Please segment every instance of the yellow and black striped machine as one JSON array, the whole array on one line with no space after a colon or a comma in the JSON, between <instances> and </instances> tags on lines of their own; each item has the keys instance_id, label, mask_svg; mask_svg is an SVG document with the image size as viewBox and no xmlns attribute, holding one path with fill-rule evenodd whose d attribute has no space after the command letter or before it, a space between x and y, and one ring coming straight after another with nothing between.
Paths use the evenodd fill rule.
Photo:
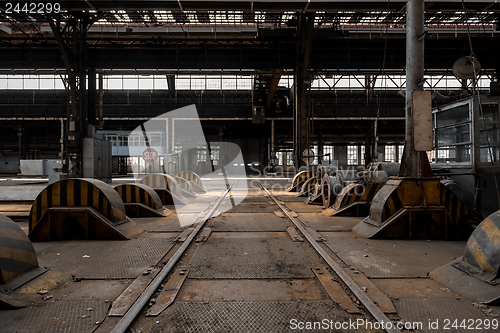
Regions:
<instances>
[{"instance_id":1,"label":"yellow and black striped machine","mask_svg":"<svg viewBox=\"0 0 500 333\"><path fill-rule=\"evenodd\" d=\"M11 290L9 283L25 274L38 268L39 266L37 256L33 246L23 230L13 221L4 215L0 215L0 237L2 240L2 245L0 248L0 283L2 286L1 291L4 292Z\"/></svg>"},{"instance_id":2,"label":"yellow and black striped machine","mask_svg":"<svg viewBox=\"0 0 500 333\"><path fill-rule=\"evenodd\" d=\"M128 239L144 231L137 227L135 223L127 219L124 203L116 191L109 185L99 180L79 178L58 181L47 186L35 199L31 208L29 222L29 238L33 241L45 241L75 239Z\"/></svg>"},{"instance_id":3,"label":"yellow and black striped machine","mask_svg":"<svg viewBox=\"0 0 500 333\"><path fill-rule=\"evenodd\" d=\"M140 183L148 186L154 189L161 199L163 205L181 205L186 204L184 195L181 187L174 177L172 175L156 173L147 175L140 180Z\"/></svg>"},{"instance_id":4,"label":"yellow and black striped machine","mask_svg":"<svg viewBox=\"0 0 500 333\"><path fill-rule=\"evenodd\" d=\"M127 216L132 217L160 217L165 216L164 214L165 208L163 207L161 199L155 191L150 187L140 183L129 183L117 185L113 188L120 196L125 206Z\"/></svg>"}]
</instances>

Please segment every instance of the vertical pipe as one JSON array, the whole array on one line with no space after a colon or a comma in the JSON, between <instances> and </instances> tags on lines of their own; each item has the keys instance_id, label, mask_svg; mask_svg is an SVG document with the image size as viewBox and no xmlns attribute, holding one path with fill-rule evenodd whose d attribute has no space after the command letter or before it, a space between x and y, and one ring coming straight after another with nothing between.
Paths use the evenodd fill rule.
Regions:
<instances>
[{"instance_id":1,"label":"vertical pipe","mask_svg":"<svg viewBox=\"0 0 500 333\"><path fill-rule=\"evenodd\" d=\"M98 102L98 116L97 127L102 130L104 122L103 111L103 76L102 72L99 73ZM93 119L92 122L94 121Z\"/></svg>"},{"instance_id":2,"label":"vertical pipe","mask_svg":"<svg viewBox=\"0 0 500 333\"><path fill-rule=\"evenodd\" d=\"M374 145L373 160L374 162L378 162L378 116L374 121Z\"/></svg>"},{"instance_id":3,"label":"vertical pipe","mask_svg":"<svg viewBox=\"0 0 500 333\"><path fill-rule=\"evenodd\" d=\"M60 143L61 147L60 156L61 162L63 161L64 157L64 120L62 119L60 119L61 128L60 131Z\"/></svg>"},{"instance_id":4,"label":"vertical pipe","mask_svg":"<svg viewBox=\"0 0 500 333\"><path fill-rule=\"evenodd\" d=\"M22 155L22 127L20 126L18 126L18 130L17 134L18 136L18 140L19 158L19 170L20 170Z\"/></svg>"},{"instance_id":5,"label":"vertical pipe","mask_svg":"<svg viewBox=\"0 0 500 333\"><path fill-rule=\"evenodd\" d=\"M403 168L403 176L410 177L417 177L421 171L419 155L414 148L413 135L414 137L413 125L412 94L414 90L423 90L424 60L424 39L425 35L424 24L424 0L409 0L407 4L406 27L406 130L405 143L406 147L405 152L405 168Z\"/></svg>"},{"instance_id":6,"label":"vertical pipe","mask_svg":"<svg viewBox=\"0 0 500 333\"><path fill-rule=\"evenodd\" d=\"M271 159L273 160L272 164L274 165L275 163L274 159L276 159L275 146L275 125L274 120L271 120Z\"/></svg>"}]
</instances>

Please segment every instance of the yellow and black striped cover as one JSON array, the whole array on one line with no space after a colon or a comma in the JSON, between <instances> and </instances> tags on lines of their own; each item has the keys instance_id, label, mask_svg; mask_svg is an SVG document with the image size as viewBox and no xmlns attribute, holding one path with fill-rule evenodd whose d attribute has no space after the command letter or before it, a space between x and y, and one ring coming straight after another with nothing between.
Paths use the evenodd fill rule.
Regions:
<instances>
[{"instance_id":1,"label":"yellow and black striped cover","mask_svg":"<svg viewBox=\"0 0 500 333\"><path fill-rule=\"evenodd\" d=\"M172 193L181 198L183 197L180 185L175 179L174 177L167 174L149 174L140 180L140 183L148 186L156 190L160 189L165 190L163 189L168 189Z\"/></svg>"},{"instance_id":2,"label":"yellow and black striped cover","mask_svg":"<svg viewBox=\"0 0 500 333\"><path fill-rule=\"evenodd\" d=\"M94 179L80 178L82 179L75 178L73 179L62 180L49 185L38 195L33 204L30 212L29 227L30 233L50 207L91 207L95 209L105 217L111 223L117 223L126 220L126 213L124 204L117 192L110 186L104 182Z\"/></svg>"},{"instance_id":3,"label":"yellow and black striped cover","mask_svg":"<svg viewBox=\"0 0 500 333\"><path fill-rule=\"evenodd\" d=\"M500 263L500 210L490 215L479 224L471 235L466 245L464 255L462 260L472 266L480 269L485 274L481 274L489 280L494 280L499 277Z\"/></svg>"},{"instance_id":4,"label":"yellow and black striped cover","mask_svg":"<svg viewBox=\"0 0 500 333\"><path fill-rule=\"evenodd\" d=\"M303 170L305 171L301 171L295 175L292 179L292 183L290 187L286 190L289 191L300 191L302 186L304 182L311 178L315 176L314 172L309 171L307 170Z\"/></svg>"},{"instance_id":5,"label":"yellow and black striped cover","mask_svg":"<svg viewBox=\"0 0 500 333\"><path fill-rule=\"evenodd\" d=\"M129 183L125 184L121 184L114 187L114 190L119 194L121 198L124 203L138 203L143 204L155 210L159 210L162 209L162 202L160 198L156 192L150 187L146 185L139 183Z\"/></svg>"},{"instance_id":6,"label":"yellow and black striped cover","mask_svg":"<svg viewBox=\"0 0 500 333\"><path fill-rule=\"evenodd\" d=\"M376 193L379 191L382 185L370 182L361 184L359 183L352 183L342 189L341 193L337 197L333 208L339 210L347 206L357 202L371 202Z\"/></svg>"},{"instance_id":7,"label":"yellow and black striped cover","mask_svg":"<svg viewBox=\"0 0 500 333\"><path fill-rule=\"evenodd\" d=\"M183 190L189 193L190 194L194 194L193 188L190 181L187 180L181 177L175 177L176 180L179 184L182 190Z\"/></svg>"},{"instance_id":8,"label":"yellow and black striped cover","mask_svg":"<svg viewBox=\"0 0 500 333\"><path fill-rule=\"evenodd\" d=\"M7 217L0 214L0 284L5 284L19 276L36 268L39 266L36 254L32 244L22 229L17 224Z\"/></svg>"},{"instance_id":9,"label":"yellow and black striped cover","mask_svg":"<svg viewBox=\"0 0 500 333\"><path fill-rule=\"evenodd\" d=\"M310 178L304 182L301 188L301 193L305 193L310 191L314 189L317 183L317 178Z\"/></svg>"},{"instance_id":10,"label":"yellow and black striped cover","mask_svg":"<svg viewBox=\"0 0 500 333\"><path fill-rule=\"evenodd\" d=\"M175 175L177 176L175 177L180 177L192 182L201 187L203 187L200 176L194 172L189 170L183 170L185 171L181 171Z\"/></svg>"}]
</instances>

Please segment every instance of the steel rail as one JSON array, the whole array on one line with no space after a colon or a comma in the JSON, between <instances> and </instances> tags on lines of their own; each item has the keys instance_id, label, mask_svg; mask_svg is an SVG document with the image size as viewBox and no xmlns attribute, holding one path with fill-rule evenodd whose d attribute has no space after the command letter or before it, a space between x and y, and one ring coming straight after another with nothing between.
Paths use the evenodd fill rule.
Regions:
<instances>
[{"instance_id":1,"label":"steel rail","mask_svg":"<svg viewBox=\"0 0 500 333\"><path fill-rule=\"evenodd\" d=\"M218 207L222 201L232 188L236 181L234 181L222 194L215 202L212 207L203 218L199 218L201 221L177 250L158 274L151 282L130 308L120 320L110 333L124 333L136 318L165 278L185 252L197 234Z\"/></svg>"},{"instance_id":2,"label":"steel rail","mask_svg":"<svg viewBox=\"0 0 500 333\"><path fill-rule=\"evenodd\" d=\"M277 199L259 182L261 186L267 194L279 207L301 232L313 247L342 280L376 320L380 323L385 323L392 322L376 305L356 283L328 254L313 238L302 225L300 221L293 217ZM401 333L400 329L392 328L388 328L384 324L385 331L389 333Z\"/></svg>"}]
</instances>

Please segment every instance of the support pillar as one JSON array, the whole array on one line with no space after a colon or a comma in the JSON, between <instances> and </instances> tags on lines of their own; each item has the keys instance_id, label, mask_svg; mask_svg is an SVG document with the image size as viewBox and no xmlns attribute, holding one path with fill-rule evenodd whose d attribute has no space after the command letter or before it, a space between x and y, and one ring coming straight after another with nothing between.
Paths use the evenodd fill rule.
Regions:
<instances>
[{"instance_id":1,"label":"support pillar","mask_svg":"<svg viewBox=\"0 0 500 333\"><path fill-rule=\"evenodd\" d=\"M424 0L409 0L407 4L406 27L406 121L405 125L406 129L405 143L405 147L402 161L399 176L404 177L418 177L421 172L420 154L414 149L414 129L412 103L412 95L414 91L423 90L424 78L424 41L425 37L424 20Z\"/></svg>"},{"instance_id":2,"label":"support pillar","mask_svg":"<svg viewBox=\"0 0 500 333\"><path fill-rule=\"evenodd\" d=\"M295 91L294 102L294 163L297 168L304 164L301 157L303 150L309 148L309 126L308 122L309 118L307 93L310 83L309 73L308 72L310 61L313 33L315 13L306 13L302 12L297 14L299 19L298 20L296 40L296 62L294 76L294 87Z\"/></svg>"},{"instance_id":3,"label":"support pillar","mask_svg":"<svg viewBox=\"0 0 500 333\"><path fill-rule=\"evenodd\" d=\"M93 24L94 19L85 13L76 13L66 22L65 26L61 26L61 22L50 19L48 21L59 47L64 64L66 68L66 86L68 97L66 140L64 147L68 174L69 177L81 177L83 173L83 139L86 135L87 129L87 124L93 124L93 112L89 113L88 104L87 83L88 65L86 35L89 26ZM95 108L95 104L90 104L91 108ZM95 88L95 80L91 85Z\"/></svg>"}]
</instances>

